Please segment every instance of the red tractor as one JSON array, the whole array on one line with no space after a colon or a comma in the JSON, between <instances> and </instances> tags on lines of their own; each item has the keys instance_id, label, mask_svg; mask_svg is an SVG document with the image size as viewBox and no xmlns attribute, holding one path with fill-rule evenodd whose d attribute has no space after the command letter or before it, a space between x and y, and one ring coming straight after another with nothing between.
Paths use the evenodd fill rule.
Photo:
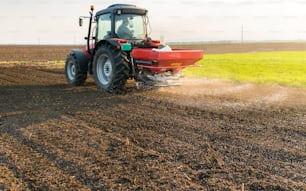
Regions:
<instances>
[{"instance_id":1,"label":"red tractor","mask_svg":"<svg viewBox=\"0 0 306 191\"><path fill-rule=\"evenodd\" d=\"M147 10L138 7L134 5L124 4L114 4L105 9L99 11L94 15L93 13L94 9L91 5L90 17L79 17L79 23L81 27L83 23L83 18L89 18L89 25L88 36L84 38L87 40L87 46L82 50L73 49L67 57L65 65L65 72L68 83L75 86L81 86L86 80L88 74L93 75L96 84L98 88L108 92L120 91L124 88L128 79L134 79L137 84L146 84L153 85L168 84L169 79L179 76L183 68L194 65L196 61L202 59L204 53L200 50L192 50L172 49L164 45L158 40L153 40L148 37L148 31L149 21L147 15Z\"/></svg>"}]
</instances>

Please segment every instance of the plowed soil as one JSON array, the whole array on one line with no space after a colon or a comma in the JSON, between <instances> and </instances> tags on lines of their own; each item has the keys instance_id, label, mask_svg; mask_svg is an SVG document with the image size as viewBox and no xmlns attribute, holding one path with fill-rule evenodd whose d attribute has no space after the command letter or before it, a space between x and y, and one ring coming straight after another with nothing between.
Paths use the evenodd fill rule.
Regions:
<instances>
[{"instance_id":1,"label":"plowed soil","mask_svg":"<svg viewBox=\"0 0 306 191\"><path fill-rule=\"evenodd\" d=\"M62 67L48 64L42 61L29 64L12 63L0 64L0 190L255 190L306 190L306 89L228 82L204 79L185 79L181 86L136 90L133 81L129 81L125 94L116 95L97 91L91 76L82 87L72 87L67 84ZM39 60L37 55L32 58Z\"/></svg>"}]
</instances>

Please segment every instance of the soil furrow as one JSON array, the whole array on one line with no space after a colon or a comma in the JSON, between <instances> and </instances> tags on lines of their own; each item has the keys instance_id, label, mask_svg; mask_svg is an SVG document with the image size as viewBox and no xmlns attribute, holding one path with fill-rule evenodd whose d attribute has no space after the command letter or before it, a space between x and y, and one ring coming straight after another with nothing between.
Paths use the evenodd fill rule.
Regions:
<instances>
[{"instance_id":1,"label":"soil furrow","mask_svg":"<svg viewBox=\"0 0 306 191\"><path fill-rule=\"evenodd\" d=\"M6 134L2 134L0 138L2 150L0 151L2 156L4 157L2 162L8 165L10 169L12 169L16 177L20 177L27 185L28 189L41 190L50 189L59 190L63 190L77 187L81 189L87 189L76 181L74 177L68 176L56 168L55 167L54 163L50 163L47 159L25 144Z\"/></svg>"}]
</instances>

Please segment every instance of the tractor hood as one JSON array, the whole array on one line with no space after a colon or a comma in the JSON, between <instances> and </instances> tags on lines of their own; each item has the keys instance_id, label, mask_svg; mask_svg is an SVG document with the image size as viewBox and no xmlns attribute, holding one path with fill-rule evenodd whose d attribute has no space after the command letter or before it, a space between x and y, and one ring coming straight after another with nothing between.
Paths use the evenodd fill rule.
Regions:
<instances>
[{"instance_id":1,"label":"tractor hood","mask_svg":"<svg viewBox=\"0 0 306 191\"><path fill-rule=\"evenodd\" d=\"M146 9L140 8L134 5L126 4L115 4L111 5L107 8L99 11L96 13L96 17L97 16L107 13L127 14L131 14L146 15L148 11Z\"/></svg>"}]
</instances>

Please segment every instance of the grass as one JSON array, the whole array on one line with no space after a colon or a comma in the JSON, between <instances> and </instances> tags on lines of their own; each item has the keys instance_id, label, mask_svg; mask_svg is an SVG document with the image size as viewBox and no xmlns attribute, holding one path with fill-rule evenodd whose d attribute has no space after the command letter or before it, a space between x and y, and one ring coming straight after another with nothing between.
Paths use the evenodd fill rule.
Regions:
<instances>
[{"instance_id":1,"label":"grass","mask_svg":"<svg viewBox=\"0 0 306 191\"><path fill-rule=\"evenodd\" d=\"M59 60L43 61L22 61L18 60L16 61L0 61L0 66L1 64L4 65L12 65L10 64L19 65L23 65L38 64L36 65L42 64L54 66L60 67L64 67L65 63L65 61L63 60Z\"/></svg>"},{"instance_id":2,"label":"grass","mask_svg":"<svg viewBox=\"0 0 306 191\"><path fill-rule=\"evenodd\" d=\"M223 54L211 54L205 55L204 59L203 59L197 63L202 67L190 68L186 68L184 71L185 76L192 77L197 77L216 78L226 80L257 83L264 84L277 84L287 86L302 87L306 87L306 51L287 51L285 52L266 52Z\"/></svg>"}]
</instances>

